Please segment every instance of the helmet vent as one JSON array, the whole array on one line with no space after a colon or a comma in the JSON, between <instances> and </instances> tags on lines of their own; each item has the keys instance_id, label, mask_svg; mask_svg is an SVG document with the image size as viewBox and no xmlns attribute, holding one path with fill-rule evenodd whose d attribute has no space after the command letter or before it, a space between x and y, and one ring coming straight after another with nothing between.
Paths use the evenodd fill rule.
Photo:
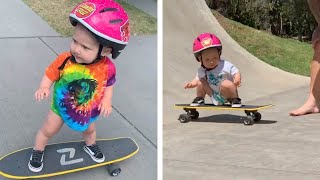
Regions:
<instances>
[{"instance_id":1,"label":"helmet vent","mask_svg":"<svg viewBox=\"0 0 320 180\"><path fill-rule=\"evenodd\" d=\"M99 12L102 13L110 11L118 11L118 9L116 8L105 8Z\"/></svg>"},{"instance_id":2,"label":"helmet vent","mask_svg":"<svg viewBox=\"0 0 320 180\"><path fill-rule=\"evenodd\" d=\"M113 20L108 21L112 24L117 24L123 21L122 19L116 19L114 20Z\"/></svg>"}]
</instances>

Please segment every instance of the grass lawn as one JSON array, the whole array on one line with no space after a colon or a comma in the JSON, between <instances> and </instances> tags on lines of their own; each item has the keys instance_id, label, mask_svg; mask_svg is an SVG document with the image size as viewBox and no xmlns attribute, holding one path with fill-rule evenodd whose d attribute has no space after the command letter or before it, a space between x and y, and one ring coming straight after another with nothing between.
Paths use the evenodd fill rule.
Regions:
<instances>
[{"instance_id":1,"label":"grass lawn","mask_svg":"<svg viewBox=\"0 0 320 180\"><path fill-rule=\"evenodd\" d=\"M213 12L214 15L222 26L236 42L237 42L245 49L249 52L263 61L273 66L289 72L306 76L309 76L310 70L310 62L313 56L313 52L312 45L308 43L298 41L293 39L281 38L270 34L264 31L260 31L237 22L231 20L224 17L214 10Z\"/></svg>"},{"instance_id":2,"label":"grass lawn","mask_svg":"<svg viewBox=\"0 0 320 180\"><path fill-rule=\"evenodd\" d=\"M74 7L79 3L84 0L39 0L23 0L28 6L46 21L47 21L50 26L54 28L57 32L64 36L71 36L72 34L73 28L68 19L69 14ZM153 17L133 6L129 4L122 0L115 0L123 6L129 15L130 19L130 23L131 35L138 35L153 34L157 33L157 19Z\"/></svg>"}]
</instances>

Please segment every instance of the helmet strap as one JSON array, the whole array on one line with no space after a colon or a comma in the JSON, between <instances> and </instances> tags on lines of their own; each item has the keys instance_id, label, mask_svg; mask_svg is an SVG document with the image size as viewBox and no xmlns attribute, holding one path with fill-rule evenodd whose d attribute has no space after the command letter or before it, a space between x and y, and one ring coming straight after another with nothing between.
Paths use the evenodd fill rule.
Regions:
<instances>
[{"instance_id":1,"label":"helmet strap","mask_svg":"<svg viewBox=\"0 0 320 180\"><path fill-rule=\"evenodd\" d=\"M101 55L101 54L103 47L101 44L99 44L99 48L98 53L96 59L96 60L100 60L102 58Z\"/></svg>"},{"instance_id":2,"label":"helmet strap","mask_svg":"<svg viewBox=\"0 0 320 180\"><path fill-rule=\"evenodd\" d=\"M92 62L87 64L85 63L79 63L77 64L88 65L93 64L99 62L102 58L101 54L103 47L100 43L99 45L99 48L98 53L96 59ZM74 56L72 55L70 59L71 59L72 62L77 63Z\"/></svg>"},{"instance_id":3,"label":"helmet strap","mask_svg":"<svg viewBox=\"0 0 320 180\"><path fill-rule=\"evenodd\" d=\"M100 43L99 45L99 48L96 59L91 63L90 64L96 63L96 62L100 61L102 57L101 54L103 47Z\"/></svg>"},{"instance_id":4,"label":"helmet strap","mask_svg":"<svg viewBox=\"0 0 320 180\"><path fill-rule=\"evenodd\" d=\"M201 60L201 67L203 67L206 71L210 71L211 70L215 68L206 68L203 64Z\"/></svg>"},{"instance_id":5,"label":"helmet strap","mask_svg":"<svg viewBox=\"0 0 320 180\"><path fill-rule=\"evenodd\" d=\"M201 56L201 58L199 58L199 60L201 63L201 67L202 67L207 71L209 71L215 68L206 68L203 64L202 58L201 54L198 56Z\"/></svg>"}]
</instances>

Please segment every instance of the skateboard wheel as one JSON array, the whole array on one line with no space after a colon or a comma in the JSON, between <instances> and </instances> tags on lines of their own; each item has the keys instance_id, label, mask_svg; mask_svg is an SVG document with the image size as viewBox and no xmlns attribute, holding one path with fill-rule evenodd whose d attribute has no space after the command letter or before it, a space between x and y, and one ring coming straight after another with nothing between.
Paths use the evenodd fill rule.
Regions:
<instances>
[{"instance_id":1,"label":"skateboard wheel","mask_svg":"<svg viewBox=\"0 0 320 180\"><path fill-rule=\"evenodd\" d=\"M110 176L118 176L121 172L121 171L120 167L116 164L111 164L107 166L108 174L109 172Z\"/></svg>"},{"instance_id":2,"label":"skateboard wheel","mask_svg":"<svg viewBox=\"0 0 320 180\"><path fill-rule=\"evenodd\" d=\"M247 118L244 119L244 124L247 125L253 125L254 123L253 117L250 115L248 115Z\"/></svg>"},{"instance_id":3,"label":"skateboard wheel","mask_svg":"<svg viewBox=\"0 0 320 180\"><path fill-rule=\"evenodd\" d=\"M256 122L261 120L261 114L259 112L255 112L254 114L253 112L253 120L256 121Z\"/></svg>"},{"instance_id":4,"label":"skateboard wheel","mask_svg":"<svg viewBox=\"0 0 320 180\"><path fill-rule=\"evenodd\" d=\"M188 112L188 115L193 119L198 119L199 115L199 112L195 110Z\"/></svg>"},{"instance_id":5,"label":"skateboard wheel","mask_svg":"<svg viewBox=\"0 0 320 180\"><path fill-rule=\"evenodd\" d=\"M181 123L185 123L189 121L190 116L186 114L181 114L178 119Z\"/></svg>"}]
</instances>

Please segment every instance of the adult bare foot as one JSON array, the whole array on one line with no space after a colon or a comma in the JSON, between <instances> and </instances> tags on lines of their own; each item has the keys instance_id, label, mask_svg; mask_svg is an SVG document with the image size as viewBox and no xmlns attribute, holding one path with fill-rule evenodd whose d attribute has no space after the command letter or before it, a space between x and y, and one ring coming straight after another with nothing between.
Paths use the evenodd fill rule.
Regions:
<instances>
[{"instance_id":1,"label":"adult bare foot","mask_svg":"<svg viewBox=\"0 0 320 180\"><path fill-rule=\"evenodd\" d=\"M298 116L314 113L319 113L319 109L316 104L317 103L313 102L307 101L306 103L299 108L290 112L289 115L294 116Z\"/></svg>"}]
</instances>

